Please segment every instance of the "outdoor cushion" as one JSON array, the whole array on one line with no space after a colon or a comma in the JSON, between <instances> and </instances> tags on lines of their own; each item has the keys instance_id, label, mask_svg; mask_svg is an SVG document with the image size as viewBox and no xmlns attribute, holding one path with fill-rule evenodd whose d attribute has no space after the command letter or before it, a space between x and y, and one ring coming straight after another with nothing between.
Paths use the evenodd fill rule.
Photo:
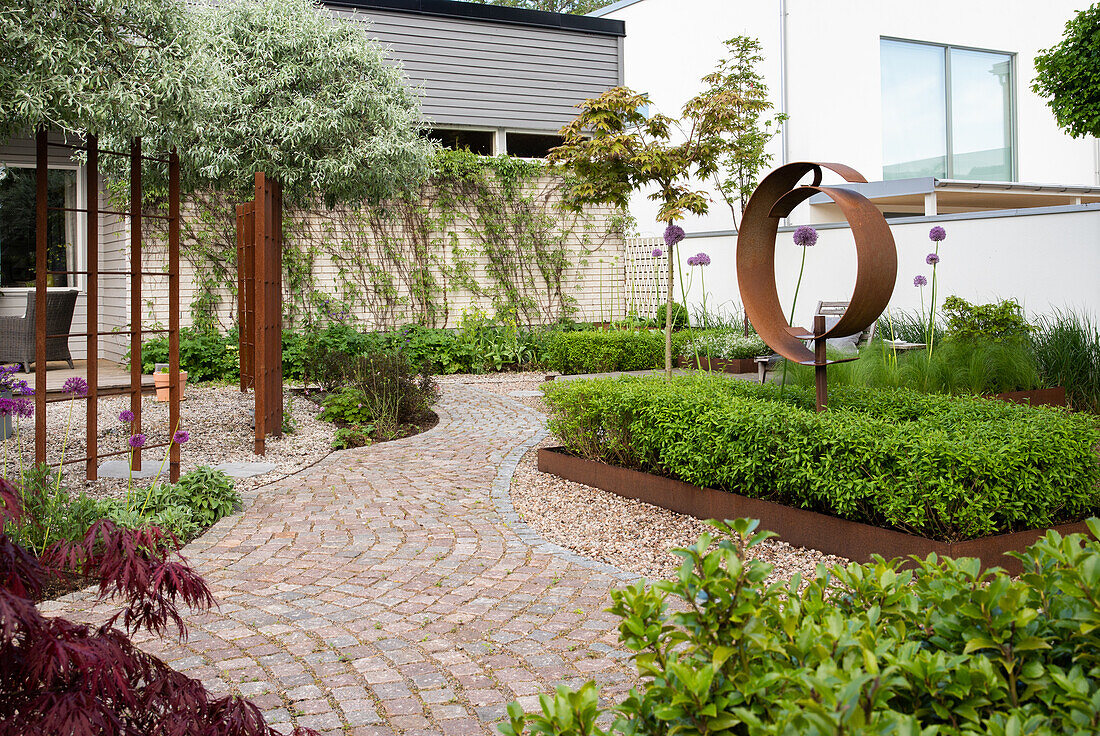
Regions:
<instances>
[{"instance_id":1,"label":"outdoor cushion","mask_svg":"<svg viewBox=\"0 0 1100 736\"><path fill-rule=\"evenodd\" d=\"M827 340L827 348L834 351L846 354L853 355L858 352L857 343L860 337L860 332L852 335L835 338L831 338ZM840 316L825 316L825 323L826 330L830 329L840 321Z\"/></svg>"}]
</instances>

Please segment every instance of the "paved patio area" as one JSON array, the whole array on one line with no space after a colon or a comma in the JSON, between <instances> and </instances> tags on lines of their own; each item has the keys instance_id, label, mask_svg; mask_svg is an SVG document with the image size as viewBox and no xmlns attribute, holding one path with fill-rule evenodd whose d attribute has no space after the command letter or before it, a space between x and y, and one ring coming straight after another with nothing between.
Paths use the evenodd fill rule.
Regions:
<instances>
[{"instance_id":1,"label":"paved patio area","mask_svg":"<svg viewBox=\"0 0 1100 736\"><path fill-rule=\"evenodd\" d=\"M591 678L609 686L608 694L625 692L634 683L632 666L617 644L616 618L603 611L610 603L608 591L632 578L609 566L586 560L541 539L515 516L507 493L511 474L521 455L543 437L543 416L510 398L462 383L444 383L437 428L407 440L336 453L307 471L250 493L242 513L226 518L183 551L211 586L221 608L189 618L190 638L183 644L141 639L142 645L217 692L236 691L252 698L281 731L297 723L329 734L490 734L504 715L506 703L517 698L528 707L537 707L537 695L565 682L576 686ZM43 612L91 621L101 618L86 592L43 606Z\"/></svg>"}]
</instances>

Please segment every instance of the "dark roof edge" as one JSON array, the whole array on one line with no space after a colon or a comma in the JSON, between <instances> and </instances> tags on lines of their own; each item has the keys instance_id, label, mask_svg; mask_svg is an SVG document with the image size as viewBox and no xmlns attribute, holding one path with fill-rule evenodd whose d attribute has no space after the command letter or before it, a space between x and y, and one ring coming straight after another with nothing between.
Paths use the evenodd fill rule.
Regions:
<instances>
[{"instance_id":1,"label":"dark roof edge","mask_svg":"<svg viewBox=\"0 0 1100 736\"><path fill-rule=\"evenodd\" d=\"M554 29L564 31L616 36L625 36L625 21L582 15L566 14L454 0L321 0L323 5L344 7L362 10L373 10L421 14L493 23L520 25Z\"/></svg>"}]
</instances>

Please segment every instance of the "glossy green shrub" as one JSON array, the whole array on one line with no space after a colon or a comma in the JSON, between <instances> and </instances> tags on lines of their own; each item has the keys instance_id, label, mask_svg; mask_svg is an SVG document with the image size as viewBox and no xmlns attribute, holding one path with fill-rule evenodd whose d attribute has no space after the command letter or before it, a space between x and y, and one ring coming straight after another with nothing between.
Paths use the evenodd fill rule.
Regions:
<instances>
[{"instance_id":1,"label":"glossy green shrub","mask_svg":"<svg viewBox=\"0 0 1100 736\"><path fill-rule=\"evenodd\" d=\"M544 389L551 412L550 428L570 451L580 456L681 479L687 482L951 542L1079 519L1100 512L1100 426L1095 417L1047 408L1031 408L988 399L951 397L900 390L831 387L828 412L814 413L812 390L789 386L785 388L703 375L664 380L656 377L555 382Z\"/></svg>"},{"instance_id":2,"label":"glossy green shrub","mask_svg":"<svg viewBox=\"0 0 1100 736\"><path fill-rule=\"evenodd\" d=\"M947 319L947 335L964 340L990 340L994 341L1020 339L1026 338L1034 328L1029 325L1018 302L1014 300L1005 300L988 304L973 304L955 295L946 298L943 305L943 312Z\"/></svg>"},{"instance_id":3,"label":"glossy green shrub","mask_svg":"<svg viewBox=\"0 0 1100 736\"><path fill-rule=\"evenodd\" d=\"M188 373L188 380L196 382L210 380L235 380L239 375L238 346L237 334L233 332L222 334L211 331L199 331L183 327L180 331L180 368ZM142 343L142 369L145 374L153 373L156 363L169 363L167 335L151 339Z\"/></svg>"},{"instance_id":4,"label":"glossy green shrub","mask_svg":"<svg viewBox=\"0 0 1100 736\"><path fill-rule=\"evenodd\" d=\"M555 332L544 337L541 348L542 352L541 363L545 368L565 374L574 374L642 370L650 369L662 364L664 353L663 335L654 331L612 330L606 331Z\"/></svg>"},{"instance_id":5,"label":"glossy green shrub","mask_svg":"<svg viewBox=\"0 0 1100 736\"><path fill-rule=\"evenodd\" d=\"M754 520L713 523L719 533L703 535L695 546L677 551L684 561L675 579L613 591L611 611L620 618L620 641L632 654L642 685L612 709L601 708L594 683L541 696L541 713L527 714L514 702L500 731L509 736L528 733L591 736L607 734L730 734L822 736L890 734L905 736L1008 736L1098 733L1100 718L1100 544L1079 534L1063 538L1052 532L1021 555L1026 573L1015 581L1000 571L979 572L978 560L926 559L913 571L900 571L900 560L822 569L801 589L798 575L788 583L769 585L765 581L773 566L745 554L763 540ZM1100 535L1100 521L1089 520L1092 535Z\"/></svg>"},{"instance_id":6,"label":"glossy green shrub","mask_svg":"<svg viewBox=\"0 0 1100 736\"><path fill-rule=\"evenodd\" d=\"M682 329L687 327L689 323L689 316L688 311L684 305L677 302L672 302L672 326L674 330ZM662 303L657 307L656 314L656 324L659 329L663 330L665 326L665 317L667 309L667 303Z\"/></svg>"}]
</instances>

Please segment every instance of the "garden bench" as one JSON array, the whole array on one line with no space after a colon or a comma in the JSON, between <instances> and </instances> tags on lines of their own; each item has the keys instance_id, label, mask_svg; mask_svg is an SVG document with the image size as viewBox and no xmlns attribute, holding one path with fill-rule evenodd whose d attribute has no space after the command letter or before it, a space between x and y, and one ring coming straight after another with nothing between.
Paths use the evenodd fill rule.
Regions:
<instances>
[{"instance_id":1,"label":"garden bench","mask_svg":"<svg viewBox=\"0 0 1100 736\"><path fill-rule=\"evenodd\" d=\"M831 339L827 341L829 347L847 352L851 350L857 351L873 339L877 325L877 321L873 323L857 336L849 336ZM837 323L848 307L849 301L819 301L813 314L825 316L827 330ZM759 382L764 384L768 372L784 359L778 355L769 355L755 357Z\"/></svg>"}]
</instances>

